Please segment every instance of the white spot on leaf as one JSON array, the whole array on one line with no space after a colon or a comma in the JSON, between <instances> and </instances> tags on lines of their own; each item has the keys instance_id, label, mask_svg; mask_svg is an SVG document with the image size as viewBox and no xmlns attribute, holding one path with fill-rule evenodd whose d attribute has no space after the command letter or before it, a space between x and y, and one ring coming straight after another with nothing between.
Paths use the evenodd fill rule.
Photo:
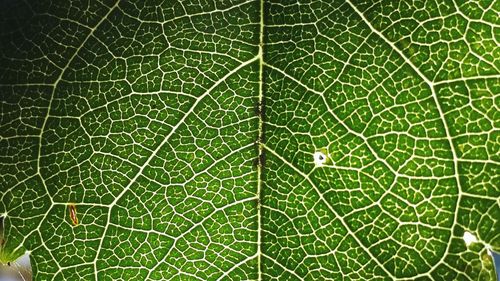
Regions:
<instances>
[{"instance_id":1,"label":"white spot on leaf","mask_svg":"<svg viewBox=\"0 0 500 281\"><path fill-rule=\"evenodd\" d=\"M317 166L321 166L326 162L327 158L327 157L323 152L317 151L319 152L315 152L313 156L315 165Z\"/></svg>"},{"instance_id":2,"label":"white spot on leaf","mask_svg":"<svg viewBox=\"0 0 500 281\"><path fill-rule=\"evenodd\" d=\"M467 232L464 232L463 238L465 242L465 243L468 247L470 244L478 242L477 238L472 233L465 231Z\"/></svg>"}]
</instances>

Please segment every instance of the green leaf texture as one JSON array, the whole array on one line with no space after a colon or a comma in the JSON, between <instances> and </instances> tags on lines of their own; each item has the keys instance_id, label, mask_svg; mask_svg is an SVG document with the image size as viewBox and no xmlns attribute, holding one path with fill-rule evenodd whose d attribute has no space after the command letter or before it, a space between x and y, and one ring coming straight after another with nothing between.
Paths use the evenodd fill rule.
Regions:
<instances>
[{"instance_id":1,"label":"green leaf texture","mask_svg":"<svg viewBox=\"0 0 500 281\"><path fill-rule=\"evenodd\" d=\"M500 250L500 1L490 0L371 0L167 0L123 1L0 0L0 213L5 217L5 249L15 252L24 247L29 251L35 280L496 280L489 250ZM478 240L469 244L464 241L464 233Z\"/></svg>"}]
</instances>

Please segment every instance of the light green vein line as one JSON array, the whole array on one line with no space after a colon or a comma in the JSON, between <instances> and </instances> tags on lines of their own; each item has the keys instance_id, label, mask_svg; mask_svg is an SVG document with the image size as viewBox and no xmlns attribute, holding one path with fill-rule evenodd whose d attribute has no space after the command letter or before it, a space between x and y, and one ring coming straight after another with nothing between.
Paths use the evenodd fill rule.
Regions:
<instances>
[{"instance_id":1,"label":"light green vein line","mask_svg":"<svg viewBox=\"0 0 500 281\"><path fill-rule=\"evenodd\" d=\"M296 278L300 280L302 280L303 279L299 276L293 271L289 269L283 265L273 258L267 255L263 254L261 255L263 256L271 261L275 264L282 268L284 270L289 273Z\"/></svg>"},{"instance_id":2,"label":"light green vein line","mask_svg":"<svg viewBox=\"0 0 500 281\"><path fill-rule=\"evenodd\" d=\"M434 83L427 78L413 63L410 59L403 54L392 42L379 31L375 29L371 23L357 7L353 4L351 0L346 0L351 7L361 18L368 26L368 27L382 39L396 52L426 83L430 89L439 114L443 124L450 147L453 159L453 171L458 189L458 197L455 205L453 225L456 225L458 218L458 207L462 199L462 189L458 173L458 158L453 143L448 125L445 118L434 87ZM426 272L411 277L416 278L423 276L429 277L431 272L432 272L442 263L443 263L451 247L454 227L450 227L450 235L448 241L446 250L439 261L435 263L433 267Z\"/></svg>"},{"instance_id":3,"label":"light green vein line","mask_svg":"<svg viewBox=\"0 0 500 281\"><path fill-rule=\"evenodd\" d=\"M460 82L465 82L463 83L471 82L479 80L485 80L492 79L490 80L496 79L500 79L500 75L498 74L494 74L492 75L475 76L467 77L457 78L445 80L437 81L432 84L435 86L449 84Z\"/></svg>"},{"instance_id":4,"label":"light green vein line","mask_svg":"<svg viewBox=\"0 0 500 281\"><path fill-rule=\"evenodd\" d=\"M258 253L251 256L250 256L243 260L237 263L232 267L223 273L216 281L222 280L232 272L236 269L255 258L260 259L259 256L259 254Z\"/></svg>"},{"instance_id":5,"label":"light green vein line","mask_svg":"<svg viewBox=\"0 0 500 281\"><path fill-rule=\"evenodd\" d=\"M40 132L40 136L38 148L37 163L37 174L39 174L42 179L43 184L51 201L51 204L53 204L53 200L44 181L40 171L41 164L40 163L41 156L42 138L44 132L49 118L56 89L57 89L58 85L61 81L64 74L78 54L83 47L89 39L98 28L118 5L121 2L118 0L108 11L98 23L92 28L78 48L75 51L68 61L65 67L61 69L60 73L53 85L53 87L51 95L47 109L47 112L42 125Z\"/></svg>"},{"instance_id":6,"label":"light green vein line","mask_svg":"<svg viewBox=\"0 0 500 281\"><path fill-rule=\"evenodd\" d=\"M264 144L263 146L264 148L291 168L301 176L311 185L318 195L328 208L336 217L347 231L353 238L357 243L372 259L388 276L395 278L383 265L369 250L364 248L365 247L344 220L335 210L328 201L324 198L323 194L309 177L309 176L296 167L291 163L289 162L275 151Z\"/></svg>"},{"instance_id":7,"label":"light green vein line","mask_svg":"<svg viewBox=\"0 0 500 281\"><path fill-rule=\"evenodd\" d=\"M262 155L264 153L263 148L263 121L264 123L263 116L263 97L264 85L263 81L264 75L263 76L264 58L264 0L260 0L260 19L259 42L259 51L258 55L259 59L259 93L258 100L259 114L258 137L258 151L257 182L257 195L258 199L257 210L257 257L258 277L258 281L262 280L261 260L262 248L261 235L262 229L261 206L262 172L262 167L264 163L261 163Z\"/></svg>"},{"instance_id":8,"label":"light green vein line","mask_svg":"<svg viewBox=\"0 0 500 281\"><path fill-rule=\"evenodd\" d=\"M98 23L92 28L79 47L75 51L68 61L65 67L61 69L61 72L54 83L52 88L51 95L47 109L47 113L46 114L40 130L38 147L37 156L37 170L36 175L38 175L52 206L54 205L54 201L49 191L44 179L41 174L40 170L41 166L40 159L41 161L42 137L44 132L49 118L56 89L59 83L60 83L65 72L71 64L88 40L92 35L118 5L121 0L118 0L108 11ZM26 238L31 236L31 233L39 229L42 224L45 220L50 211L47 211L43 217L39 220L39 224L36 229L25 237L22 243L20 243L16 250L22 247ZM54 257L51 251L48 252L54 260L57 261ZM46 84L42 84L43 86L47 86Z\"/></svg>"},{"instance_id":9,"label":"light green vein line","mask_svg":"<svg viewBox=\"0 0 500 281\"><path fill-rule=\"evenodd\" d=\"M102 248L102 244L105 238L109 223L111 210L112 208L119 200L130 188L133 184L142 174L144 170L150 163L154 158L163 146L168 142L170 138L192 113L200 102L207 96L216 88L225 81L231 76L236 73L243 68L258 60L260 58L257 56L240 65L229 72L221 78L208 89L201 95L197 99L179 122L173 127L169 133L157 147L140 168L138 172L135 175L124 188L115 198L115 199L109 206L106 222L106 226L103 232L103 236L101 240L98 248L98 252L96 256L95 264L96 264L100 254ZM96 272L96 279L97 281L97 269Z\"/></svg>"},{"instance_id":10,"label":"light green vein line","mask_svg":"<svg viewBox=\"0 0 500 281\"><path fill-rule=\"evenodd\" d=\"M362 134L355 131L351 128L341 119L337 115L331 108L328 103L323 93L309 87L294 77L290 75L281 69L275 66L265 63L266 66L280 73L294 82L301 86L308 91L309 91L320 96L328 111L332 117L350 133L355 136L361 139L365 143L367 147L376 159L385 165L394 175L399 176L405 176L407 175L401 174L397 171L384 159L379 156L370 145L366 137Z\"/></svg>"},{"instance_id":11,"label":"light green vein line","mask_svg":"<svg viewBox=\"0 0 500 281\"><path fill-rule=\"evenodd\" d=\"M231 76L239 71L243 68L258 60L260 58L257 56L240 65L229 72L220 79L215 83L201 95L197 99L190 108L179 121L171 130L168 135L165 136L163 140L151 154L141 167L134 177L129 183L115 199L110 205L111 208L116 203L138 178L156 155L164 145L168 142L170 138L177 130L186 120L196 108L198 104L216 88L225 81Z\"/></svg>"},{"instance_id":12,"label":"light green vein line","mask_svg":"<svg viewBox=\"0 0 500 281\"><path fill-rule=\"evenodd\" d=\"M207 221L213 217L213 215L219 212L224 212L228 209L235 206L240 204L244 204L249 202L253 202L258 199L255 197L249 197L251 198L246 198L242 200L232 202L219 208L214 209L211 213L206 216L200 221L194 224L180 235L173 239L172 245L161 261L158 262L149 272L145 279L145 280L149 280L151 274L160 266L166 261L170 254L172 250L176 248L176 244L181 238L190 233L196 228L202 226Z\"/></svg>"}]
</instances>

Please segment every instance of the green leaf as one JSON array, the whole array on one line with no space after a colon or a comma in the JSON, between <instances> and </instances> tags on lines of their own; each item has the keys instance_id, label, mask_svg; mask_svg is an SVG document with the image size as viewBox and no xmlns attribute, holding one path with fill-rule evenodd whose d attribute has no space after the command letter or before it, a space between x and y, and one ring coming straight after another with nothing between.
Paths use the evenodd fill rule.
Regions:
<instances>
[{"instance_id":1,"label":"green leaf","mask_svg":"<svg viewBox=\"0 0 500 281\"><path fill-rule=\"evenodd\" d=\"M498 32L500 5L497 1L306 1L249 0L199 1L44 1L0 1L0 212L5 219L4 249L28 250L36 280L496 280L490 249L500 251L500 98L500 49Z\"/></svg>"}]
</instances>

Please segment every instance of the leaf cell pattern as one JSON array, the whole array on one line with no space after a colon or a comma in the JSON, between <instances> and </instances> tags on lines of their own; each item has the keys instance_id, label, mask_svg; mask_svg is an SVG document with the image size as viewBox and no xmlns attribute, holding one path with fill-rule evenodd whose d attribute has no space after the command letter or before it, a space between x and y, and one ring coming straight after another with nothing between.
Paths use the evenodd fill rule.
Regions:
<instances>
[{"instance_id":1,"label":"leaf cell pattern","mask_svg":"<svg viewBox=\"0 0 500 281\"><path fill-rule=\"evenodd\" d=\"M500 250L500 134L499 95L500 91L499 2L442 0L362 1L192 0L18 1L2 0L0 4L0 208L5 220L6 249L26 248L30 253L35 280L496 280L489 250ZM479 241L468 246L462 237L467 232Z\"/></svg>"}]
</instances>

